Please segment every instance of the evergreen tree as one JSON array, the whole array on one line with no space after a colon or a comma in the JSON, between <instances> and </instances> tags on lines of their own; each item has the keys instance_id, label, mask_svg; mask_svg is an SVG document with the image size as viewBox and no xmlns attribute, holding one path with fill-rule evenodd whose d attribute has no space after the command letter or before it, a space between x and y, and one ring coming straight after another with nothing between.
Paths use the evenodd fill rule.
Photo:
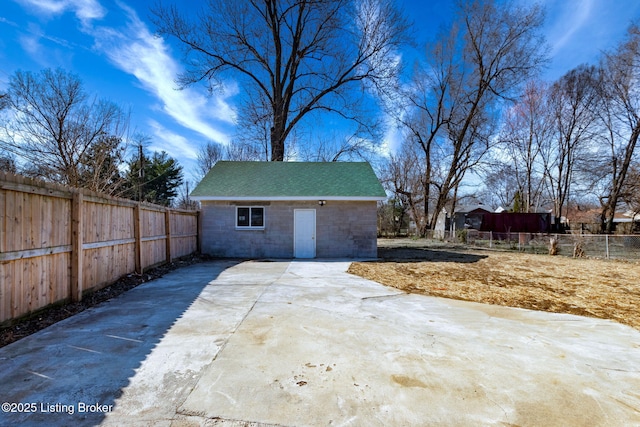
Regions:
<instances>
[{"instance_id":1,"label":"evergreen tree","mask_svg":"<svg viewBox=\"0 0 640 427\"><path fill-rule=\"evenodd\" d=\"M512 211L515 213L520 213L527 212L526 203L524 200L523 194L522 194L519 189L515 194L514 196L513 207Z\"/></svg>"},{"instance_id":2,"label":"evergreen tree","mask_svg":"<svg viewBox=\"0 0 640 427\"><path fill-rule=\"evenodd\" d=\"M171 158L165 151L159 152L154 152L151 157L145 156L143 152L141 160L140 155L136 156L130 160L126 178L127 182L127 196L133 200L144 201L169 206L178 194L178 190L183 181L183 177L182 168L175 159ZM143 165L141 174L141 164Z\"/></svg>"}]
</instances>

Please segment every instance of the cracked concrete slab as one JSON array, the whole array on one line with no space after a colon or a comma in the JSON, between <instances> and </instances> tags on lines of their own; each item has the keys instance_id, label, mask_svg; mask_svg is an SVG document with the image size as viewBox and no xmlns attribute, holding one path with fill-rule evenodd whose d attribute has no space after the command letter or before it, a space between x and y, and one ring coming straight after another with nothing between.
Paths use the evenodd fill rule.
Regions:
<instances>
[{"instance_id":1,"label":"cracked concrete slab","mask_svg":"<svg viewBox=\"0 0 640 427\"><path fill-rule=\"evenodd\" d=\"M41 402L70 404L87 401L113 406L107 413L0 413L0 425L256 426L349 425L510 425L529 426L546 425L579 426L640 425L640 332L614 322L406 294L346 273L349 261L316 261L236 262L222 261L188 267L136 288L122 296L0 350L0 385L0 399L4 402Z\"/></svg>"},{"instance_id":2,"label":"cracked concrete slab","mask_svg":"<svg viewBox=\"0 0 640 427\"><path fill-rule=\"evenodd\" d=\"M637 331L611 322L403 294L344 273L347 266L334 263L293 263L285 275L269 286L223 351L210 366L180 409L179 413L265 422L280 425L482 425L501 424L524 425L602 425L640 423L640 395L634 391L640 387L640 373L636 364L640 359L640 337Z\"/></svg>"}]
</instances>

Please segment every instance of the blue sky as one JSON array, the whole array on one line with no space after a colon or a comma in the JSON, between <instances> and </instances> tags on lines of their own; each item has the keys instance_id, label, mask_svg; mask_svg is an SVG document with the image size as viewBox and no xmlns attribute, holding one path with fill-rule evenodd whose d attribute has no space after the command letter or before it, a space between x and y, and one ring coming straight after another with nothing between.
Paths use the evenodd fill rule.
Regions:
<instances>
[{"instance_id":1,"label":"blue sky","mask_svg":"<svg viewBox=\"0 0 640 427\"><path fill-rule=\"evenodd\" d=\"M59 67L78 74L88 92L110 100L131 111L131 129L150 136L149 150L166 150L183 165L189 180L199 146L211 140L226 144L231 142L235 129L236 115L235 106L242 95L242 89L230 81L223 92L209 95L203 86L194 86L178 91L174 79L182 69L179 50L172 41L154 37L154 29L149 20L149 7L154 1L133 0L0 0L0 92L6 87L10 76L18 69L30 71ZM547 16L544 31L551 49L552 61L543 78L552 81L579 64L595 62L601 50L613 47L621 39L631 21L640 19L640 0L544 0ZM444 0L398 0L415 24L419 45L432 38L439 27L450 19L453 2ZM192 10L205 2L194 0L177 0L181 8ZM418 52L400 52L403 58L414 57ZM394 132L389 132L388 137L393 138Z\"/></svg>"}]
</instances>

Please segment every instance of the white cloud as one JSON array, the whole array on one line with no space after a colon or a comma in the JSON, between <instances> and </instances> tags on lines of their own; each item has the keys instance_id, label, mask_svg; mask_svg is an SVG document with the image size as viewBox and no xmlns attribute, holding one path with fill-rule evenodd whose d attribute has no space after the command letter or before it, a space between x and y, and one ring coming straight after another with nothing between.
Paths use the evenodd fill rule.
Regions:
<instances>
[{"instance_id":1,"label":"white cloud","mask_svg":"<svg viewBox=\"0 0 640 427\"><path fill-rule=\"evenodd\" d=\"M629 24L640 16L640 3L636 0L618 0L614 2L607 0L569 0L565 1L545 0L547 20L543 30L551 49L552 63L546 77L550 79L556 79L571 69L583 63L596 64L602 51L613 48L623 37Z\"/></svg>"},{"instance_id":2,"label":"white cloud","mask_svg":"<svg viewBox=\"0 0 640 427\"><path fill-rule=\"evenodd\" d=\"M20 26L16 23L5 18L1 16L0 17L0 22L3 23L10 25L14 27L18 27Z\"/></svg>"},{"instance_id":3,"label":"white cloud","mask_svg":"<svg viewBox=\"0 0 640 427\"><path fill-rule=\"evenodd\" d=\"M53 16L72 11L82 23L82 30L94 38L96 48L105 55L116 67L136 77L144 89L151 93L162 102L162 110L184 127L195 131L203 135L208 139L227 144L231 141L228 134L217 127L212 126L210 122L221 122L229 126L235 123L236 113L225 99L237 93L237 88L232 84L222 93L210 98L190 88L176 90L175 78L181 70L179 65L170 55L163 39L154 36L139 18L134 10L119 1L118 5L125 13L128 20L125 29L103 26L91 26L91 21L102 18L106 15L106 11L97 0L16 0L25 7L30 7L37 12ZM21 40L24 49L35 58L43 51L38 39L44 35L35 33L30 36L24 36Z\"/></svg>"},{"instance_id":4,"label":"white cloud","mask_svg":"<svg viewBox=\"0 0 640 427\"><path fill-rule=\"evenodd\" d=\"M594 4L594 0L583 0L576 2L561 2L550 8L554 14L555 22L549 34L550 41L552 48L552 53L555 54L569 44L572 44L576 35L590 20Z\"/></svg>"},{"instance_id":5,"label":"white cloud","mask_svg":"<svg viewBox=\"0 0 640 427\"><path fill-rule=\"evenodd\" d=\"M44 67L50 67L54 65L66 64L70 58L70 46L72 45L65 40L49 36L43 33L38 25L31 23L24 30L25 32L18 37L18 41L23 50L31 57L34 62ZM53 49L43 44L43 40L49 41L60 46L65 49Z\"/></svg>"},{"instance_id":6,"label":"white cloud","mask_svg":"<svg viewBox=\"0 0 640 427\"><path fill-rule=\"evenodd\" d=\"M402 130L398 128L393 117L387 116L385 120L387 125L385 133L383 137L382 143L378 151L379 154L387 159L391 155L395 155L399 151L403 141L405 137Z\"/></svg>"},{"instance_id":7,"label":"white cloud","mask_svg":"<svg viewBox=\"0 0 640 427\"><path fill-rule=\"evenodd\" d=\"M33 35L23 35L19 37L19 43L23 50L36 60L41 57L42 46L39 41L39 38Z\"/></svg>"},{"instance_id":8,"label":"white cloud","mask_svg":"<svg viewBox=\"0 0 640 427\"><path fill-rule=\"evenodd\" d=\"M39 65L46 67L65 65L69 63L74 48L84 48L61 38L48 35L37 25L30 22L27 27L21 29L23 33L19 37L19 42L24 51ZM72 13L80 20L83 31L89 29L91 20L104 18L106 11L97 0L14 0L31 13L49 18L68 12ZM53 49L45 45L43 41L52 42L63 49ZM19 28L17 24L0 17L0 21Z\"/></svg>"},{"instance_id":9,"label":"white cloud","mask_svg":"<svg viewBox=\"0 0 640 427\"><path fill-rule=\"evenodd\" d=\"M153 132L155 138L153 139L154 143L148 148L154 151L165 151L169 153L180 153L180 157L194 160L197 159L197 152L193 147L189 140L185 137L172 132L167 129L155 120L150 120L149 125Z\"/></svg>"},{"instance_id":10,"label":"white cloud","mask_svg":"<svg viewBox=\"0 0 640 427\"><path fill-rule=\"evenodd\" d=\"M232 107L226 102L226 97L233 95L234 87L218 96L210 98L190 88L176 90L175 78L182 69L169 54L167 46L162 38L155 37L138 17L135 11L120 3L128 18L128 22L124 31L108 27L99 27L90 31L95 38L96 48L105 54L113 64L122 70L135 76L145 89L162 101L162 110L186 128L196 131L207 138L227 145L231 139L226 133L211 125L211 121L223 122L229 125L235 123L236 117Z\"/></svg>"},{"instance_id":11,"label":"white cloud","mask_svg":"<svg viewBox=\"0 0 640 427\"><path fill-rule=\"evenodd\" d=\"M63 48L67 49L71 49L79 46L69 42L70 41L60 38L51 36L42 31L42 30L37 24L29 23L25 31L31 35L23 37L27 37L37 39L43 39L49 41L58 45Z\"/></svg>"},{"instance_id":12,"label":"white cloud","mask_svg":"<svg viewBox=\"0 0 640 427\"><path fill-rule=\"evenodd\" d=\"M86 25L91 21L95 19L101 19L105 16L107 12L101 5L98 0L14 0L26 8L31 8L38 13L50 16L58 15L71 10L81 22Z\"/></svg>"}]
</instances>

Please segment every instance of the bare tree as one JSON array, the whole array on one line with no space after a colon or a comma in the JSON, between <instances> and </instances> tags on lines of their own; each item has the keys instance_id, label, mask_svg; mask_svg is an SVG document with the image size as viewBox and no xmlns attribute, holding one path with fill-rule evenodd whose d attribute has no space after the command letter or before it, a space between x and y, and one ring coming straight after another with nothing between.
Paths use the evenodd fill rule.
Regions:
<instances>
[{"instance_id":1,"label":"bare tree","mask_svg":"<svg viewBox=\"0 0 640 427\"><path fill-rule=\"evenodd\" d=\"M77 185L81 187L90 189L94 191L115 195L124 184L124 178L121 172L120 168L124 163L125 150L126 146L119 137L113 136L102 135L93 143L89 146L84 155L80 160L79 166L79 180Z\"/></svg>"},{"instance_id":2,"label":"bare tree","mask_svg":"<svg viewBox=\"0 0 640 427\"><path fill-rule=\"evenodd\" d=\"M634 217L640 214L640 161L638 161L629 167L621 196L628 208L632 213Z\"/></svg>"},{"instance_id":3,"label":"bare tree","mask_svg":"<svg viewBox=\"0 0 640 427\"><path fill-rule=\"evenodd\" d=\"M197 175L201 180L217 162L224 159L224 149L220 144L213 142L208 142L200 148L197 154Z\"/></svg>"},{"instance_id":4,"label":"bare tree","mask_svg":"<svg viewBox=\"0 0 640 427\"><path fill-rule=\"evenodd\" d=\"M426 232L426 226L425 222L426 218L421 211L421 207L425 203L424 198L424 182L425 176L424 169L424 165L421 161L420 154L416 152L416 145L406 143L401 146L401 151L395 155L391 155L383 167L381 173L381 180L384 187L395 195L395 203L401 208L403 212L408 212L410 216L415 222L418 232L423 236Z\"/></svg>"},{"instance_id":5,"label":"bare tree","mask_svg":"<svg viewBox=\"0 0 640 427\"><path fill-rule=\"evenodd\" d=\"M333 113L368 127L367 115L361 114L359 107L364 104L353 98L384 88L392 82L396 73L395 51L403 40L405 21L389 0L219 0L207 2L208 8L200 13L197 20L192 21L179 13L176 7L157 7L153 12L159 34L177 38L184 48L188 71L178 80L182 86L206 80L213 90L227 78L238 79L249 94L243 108L244 127L256 127L261 134L268 130L271 161L281 161L285 158L287 138L303 119L314 112Z\"/></svg>"},{"instance_id":6,"label":"bare tree","mask_svg":"<svg viewBox=\"0 0 640 427\"><path fill-rule=\"evenodd\" d=\"M179 209L190 210L198 210L200 205L199 202L195 201L190 198L190 181L184 181L182 185L179 187L177 196L172 203L173 206Z\"/></svg>"},{"instance_id":7,"label":"bare tree","mask_svg":"<svg viewBox=\"0 0 640 427\"><path fill-rule=\"evenodd\" d=\"M552 138L556 140L542 151L542 156L545 166L546 183L549 196L554 202L554 215L559 219L565 214L574 178L574 174L579 162L584 161L587 156L584 150L589 142L593 141L597 129L596 112L599 99L598 87L600 78L598 68L591 66L581 65L567 73L552 85L550 95L549 104L554 123Z\"/></svg>"},{"instance_id":8,"label":"bare tree","mask_svg":"<svg viewBox=\"0 0 640 427\"><path fill-rule=\"evenodd\" d=\"M246 143L240 143L236 144L231 144L226 147L225 152L225 156L224 160L237 161L263 161L265 160L261 152L255 145Z\"/></svg>"},{"instance_id":9,"label":"bare tree","mask_svg":"<svg viewBox=\"0 0 640 427\"><path fill-rule=\"evenodd\" d=\"M361 137L357 135L351 135L347 137L331 135L323 138L319 138L317 143L313 147L305 146L302 147L297 157L304 161L325 162L348 161L368 161L372 158L373 150L370 140Z\"/></svg>"},{"instance_id":10,"label":"bare tree","mask_svg":"<svg viewBox=\"0 0 640 427\"><path fill-rule=\"evenodd\" d=\"M488 150L490 138L494 132L496 106L515 95L518 88L536 74L545 61L544 43L539 33L543 15L539 6L521 7L512 2L498 5L493 0L458 3L457 22L430 48L426 66L415 73L412 87L404 96L408 103L399 118L407 131L408 138L421 148L424 165L424 178L422 215L426 218L425 229L435 227L438 216L447 203L452 203L454 209L459 186L466 173L476 167ZM433 203L428 202L433 192Z\"/></svg>"},{"instance_id":11,"label":"bare tree","mask_svg":"<svg viewBox=\"0 0 640 427\"><path fill-rule=\"evenodd\" d=\"M515 181L515 187L512 192L518 191L523 203L522 212L530 212L538 206L542 195L544 179L544 172L541 154L547 148L551 129L551 118L548 113L547 98L547 89L542 82L530 81L526 86L524 92L517 103L506 112L501 133L499 139L500 159L506 162Z\"/></svg>"},{"instance_id":12,"label":"bare tree","mask_svg":"<svg viewBox=\"0 0 640 427\"><path fill-rule=\"evenodd\" d=\"M0 149L0 171L12 173L14 174L17 173L17 166L15 161L15 157L10 153Z\"/></svg>"},{"instance_id":13,"label":"bare tree","mask_svg":"<svg viewBox=\"0 0 640 427\"><path fill-rule=\"evenodd\" d=\"M27 164L33 175L73 186L83 186L96 190L111 190L121 152L121 138L126 126L126 118L118 106L110 102L96 99L90 99L83 89L80 79L76 76L59 69L55 70L47 69L37 73L17 71L10 79L8 97L9 118L0 128L0 147L22 158Z\"/></svg>"},{"instance_id":14,"label":"bare tree","mask_svg":"<svg viewBox=\"0 0 640 427\"><path fill-rule=\"evenodd\" d=\"M516 178L517 172L512 163L504 162L498 162L489 166L482 176L484 185L483 190L478 194L479 199L493 208L501 207L506 208L515 202L516 193L521 186Z\"/></svg>"},{"instance_id":15,"label":"bare tree","mask_svg":"<svg viewBox=\"0 0 640 427\"><path fill-rule=\"evenodd\" d=\"M605 129L604 138L608 153L605 157L604 168L607 184L605 194L601 197L602 209L601 219L602 231L606 233L612 233L613 220L617 206L624 198L626 180L633 161L640 132L640 27L633 25L629 28L626 39L613 52L605 54L602 65L602 72L603 83L601 95L603 102L599 110Z\"/></svg>"}]
</instances>

